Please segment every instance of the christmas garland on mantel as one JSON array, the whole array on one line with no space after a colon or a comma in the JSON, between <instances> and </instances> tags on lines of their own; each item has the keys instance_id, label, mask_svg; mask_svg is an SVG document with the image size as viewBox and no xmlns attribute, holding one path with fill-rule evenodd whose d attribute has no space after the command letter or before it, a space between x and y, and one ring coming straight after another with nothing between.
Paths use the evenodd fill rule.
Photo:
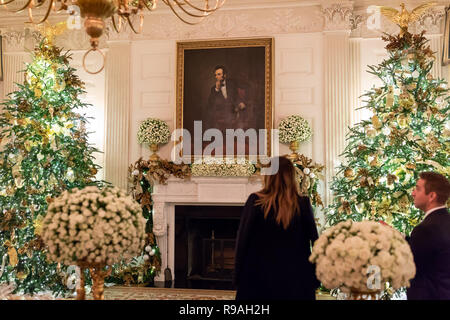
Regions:
<instances>
[{"instance_id":1,"label":"christmas garland on mantel","mask_svg":"<svg viewBox=\"0 0 450 320\"><path fill-rule=\"evenodd\" d=\"M147 255L147 259L122 269L121 270L119 276L123 277L126 284L143 284L153 282L153 278L161 269L161 257L153 231L152 193L155 184L166 184L168 179L172 176L182 179L189 179L193 176L200 177L255 177L260 176L260 166L249 162L228 164L213 161L199 164L177 164L171 161L160 159L157 161L144 160L141 158L129 167L129 191L135 200L139 202L143 210L144 216L147 219L146 230L148 240L146 246L152 248L153 255ZM324 177L322 173L324 166L312 162L312 160L303 155L298 154L297 160L292 161L296 169L300 193L310 197L312 205L316 207L321 206L323 209L323 203L321 198L317 191L318 181Z\"/></svg>"}]
</instances>

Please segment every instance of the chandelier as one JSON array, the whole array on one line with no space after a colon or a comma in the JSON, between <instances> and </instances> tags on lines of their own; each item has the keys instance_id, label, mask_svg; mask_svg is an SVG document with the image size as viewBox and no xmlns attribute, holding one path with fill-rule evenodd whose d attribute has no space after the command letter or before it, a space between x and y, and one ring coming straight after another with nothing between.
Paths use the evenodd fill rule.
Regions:
<instances>
[{"instance_id":1,"label":"chandelier","mask_svg":"<svg viewBox=\"0 0 450 320\"><path fill-rule=\"evenodd\" d=\"M87 70L85 63L86 56L93 51L99 51L104 56L102 52L98 48L99 40L105 28L105 20L111 18L114 29L118 32L120 32L124 23L128 24L133 32L137 34L142 32L144 20L144 10L154 11L156 8L158 0L0 0L0 6L4 6L9 10L17 13L27 10L30 23L35 24L45 23L52 11L67 11L70 6L78 6L81 17L84 18L84 27L86 32L90 37L91 49L86 52L83 58L83 67L88 73L95 74L101 72L104 67L104 62L100 69L94 72ZM211 14L223 6L226 0L161 0L180 20L187 24L193 25L198 23ZM33 15L33 9L41 7L46 8L44 17L38 22L34 22ZM17 4L21 6L17 9L11 10L7 7L8 3L12 5ZM138 27L132 22L138 19Z\"/></svg>"}]
</instances>

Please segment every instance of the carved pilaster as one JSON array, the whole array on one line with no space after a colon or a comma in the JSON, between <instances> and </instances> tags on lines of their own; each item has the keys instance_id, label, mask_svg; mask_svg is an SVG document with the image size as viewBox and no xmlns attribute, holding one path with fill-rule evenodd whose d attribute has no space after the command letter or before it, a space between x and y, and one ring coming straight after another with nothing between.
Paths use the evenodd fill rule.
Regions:
<instances>
[{"instance_id":1,"label":"carved pilaster","mask_svg":"<svg viewBox=\"0 0 450 320\"><path fill-rule=\"evenodd\" d=\"M108 51L106 57L105 75L106 79L106 91L105 152L105 179L108 181L121 188L126 189L127 185L129 158L128 160L129 146L129 135L130 85L130 76L131 46L130 41L113 41L108 43Z\"/></svg>"},{"instance_id":2,"label":"carved pilaster","mask_svg":"<svg viewBox=\"0 0 450 320\"><path fill-rule=\"evenodd\" d=\"M153 231L156 236L160 237L166 235L167 229L167 225L165 213L164 211L165 207L165 203L154 203L153 206Z\"/></svg>"},{"instance_id":3,"label":"carved pilaster","mask_svg":"<svg viewBox=\"0 0 450 320\"><path fill-rule=\"evenodd\" d=\"M23 52L33 50L35 45L40 41L42 37L39 32L30 28L22 28L17 27L13 28L5 28L0 30L0 32L3 38L3 52Z\"/></svg>"},{"instance_id":4,"label":"carved pilaster","mask_svg":"<svg viewBox=\"0 0 450 320\"><path fill-rule=\"evenodd\" d=\"M420 17L420 19L414 23L410 30L415 30L415 33L419 33L425 30L427 35L436 34L442 34L443 32L442 27L442 23L445 17L444 14L444 8L435 7L430 9Z\"/></svg>"}]
</instances>

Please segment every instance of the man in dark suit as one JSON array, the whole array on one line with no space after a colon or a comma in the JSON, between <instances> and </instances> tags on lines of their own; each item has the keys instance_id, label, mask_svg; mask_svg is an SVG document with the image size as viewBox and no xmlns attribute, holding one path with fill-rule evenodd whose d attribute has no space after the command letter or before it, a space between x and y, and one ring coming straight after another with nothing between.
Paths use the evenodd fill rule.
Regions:
<instances>
[{"instance_id":1,"label":"man in dark suit","mask_svg":"<svg viewBox=\"0 0 450 320\"><path fill-rule=\"evenodd\" d=\"M414 200L414 205L425 212L425 216L422 222L414 228L408 241L411 247L416 267L416 277L411 281L411 285L407 292L407 296L408 300L450 300L450 215L446 206L450 193L450 184L447 178L437 173L431 172L423 172L419 176L416 186L412 193Z\"/></svg>"},{"instance_id":2,"label":"man in dark suit","mask_svg":"<svg viewBox=\"0 0 450 320\"><path fill-rule=\"evenodd\" d=\"M239 128L246 129L242 126L245 125L247 114L246 90L238 85L235 81L227 78L227 69L221 65L217 65L214 70L214 75L216 80L215 85L211 88L206 111L208 116L203 118L209 120L206 126L208 128L216 128L220 130L225 134L225 130L228 128L233 129Z\"/></svg>"}]
</instances>

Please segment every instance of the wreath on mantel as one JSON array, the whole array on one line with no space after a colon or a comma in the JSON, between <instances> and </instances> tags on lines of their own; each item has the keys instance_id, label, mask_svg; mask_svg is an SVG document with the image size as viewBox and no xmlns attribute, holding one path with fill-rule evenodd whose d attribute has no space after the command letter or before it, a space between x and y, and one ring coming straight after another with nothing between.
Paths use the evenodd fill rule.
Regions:
<instances>
[{"instance_id":1,"label":"wreath on mantel","mask_svg":"<svg viewBox=\"0 0 450 320\"><path fill-rule=\"evenodd\" d=\"M183 163L179 164L164 159L160 159L156 161L144 160L142 157L129 167L129 192L133 197L142 207L144 216L147 220L146 226L147 240L146 246L152 248L153 255L149 256L148 259L139 264L137 260L133 265L122 269L122 276L126 278L126 284L141 284L147 282L144 280L152 280L160 270L161 266L161 256L156 243L156 239L153 233L153 203L152 199L153 189L155 184L166 184L168 179L172 176L181 179L189 179L193 177L247 177L252 178L260 175L261 166L258 164L253 164L248 161L241 163L233 163L229 164L211 160L204 161L204 163L196 163L188 165ZM323 174L324 166L313 162L307 157L299 153L293 163L296 170L300 193L309 197L313 206L323 208L323 202L317 190L319 180L323 179Z\"/></svg>"}]
</instances>

